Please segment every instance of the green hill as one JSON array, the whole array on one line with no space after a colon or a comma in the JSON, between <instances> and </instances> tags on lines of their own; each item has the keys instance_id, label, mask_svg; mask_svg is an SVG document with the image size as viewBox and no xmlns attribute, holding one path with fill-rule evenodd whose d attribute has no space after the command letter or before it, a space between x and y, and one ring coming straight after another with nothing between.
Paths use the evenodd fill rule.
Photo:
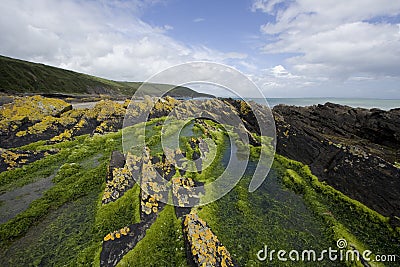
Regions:
<instances>
[{"instance_id":1,"label":"green hill","mask_svg":"<svg viewBox=\"0 0 400 267\"><path fill-rule=\"evenodd\" d=\"M118 96L131 96L142 84L142 82L128 82L114 81L72 71L41 64L0 56L0 92L10 94L58 94L75 95L100 94ZM189 88L178 86L171 91L169 95L180 97L210 97L210 95L199 93ZM170 85L160 84L147 84L146 89L146 94L153 95L166 87L171 87Z\"/></svg>"}]
</instances>

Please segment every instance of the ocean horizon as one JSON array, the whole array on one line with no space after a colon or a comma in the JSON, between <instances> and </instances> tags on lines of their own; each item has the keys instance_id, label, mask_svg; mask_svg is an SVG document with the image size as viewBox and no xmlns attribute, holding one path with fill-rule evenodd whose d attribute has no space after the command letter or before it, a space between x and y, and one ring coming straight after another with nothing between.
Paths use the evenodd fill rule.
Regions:
<instances>
[{"instance_id":1,"label":"ocean horizon","mask_svg":"<svg viewBox=\"0 0 400 267\"><path fill-rule=\"evenodd\" d=\"M310 106L314 105L323 104L329 102L337 104L344 105L356 108L365 108L369 109L376 108L384 110L388 110L398 108L400 108L400 99L384 99L362 98L340 98L328 97L322 98L314 97L310 97L306 98L266 98L268 104L271 108L277 105L281 104L297 106ZM247 100L252 100L258 103L264 104L261 98L247 98Z\"/></svg>"}]
</instances>

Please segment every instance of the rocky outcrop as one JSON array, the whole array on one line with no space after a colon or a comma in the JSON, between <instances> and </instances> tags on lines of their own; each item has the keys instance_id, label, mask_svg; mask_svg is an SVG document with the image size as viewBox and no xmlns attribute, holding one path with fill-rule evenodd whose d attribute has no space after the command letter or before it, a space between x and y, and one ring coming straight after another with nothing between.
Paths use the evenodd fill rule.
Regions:
<instances>
[{"instance_id":1,"label":"rocky outcrop","mask_svg":"<svg viewBox=\"0 0 400 267\"><path fill-rule=\"evenodd\" d=\"M205 221L200 218L197 213L193 212L185 216L183 224L184 234L188 244L189 250L188 256L192 259L192 264L195 266L205 266L228 267L234 267L239 265L235 262L226 248L218 239L218 238L207 225Z\"/></svg>"},{"instance_id":2,"label":"rocky outcrop","mask_svg":"<svg viewBox=\"0 0 400 267\"><path fill-rule=\"evenodd\" d=\"M25 165L36 161L46 156L57 153L58 151L54 149L46 151L29 151L13 150L9 150L0 148L0 172L1 172L12 169L21 167Z\"/></svg>"},{"instance_id":3,"label":"rocky outcrop","mask_svg":"<svg viewBox=\"0 0 400 267\"><path fill-rule=\"evenodd\" d=\"M149 118L171 115L178 119L184 119L189 117L206 118L225 124L232 125L242 139L247 136L250 144L257 146L259 142L253 135L261 133L260 128L272 129L275 122L277 132L277 153L309 165L312 171L319 179L386 216L390 216L393 224L400 224L400 177L398 165L400 161L400 109L385 111L377 109L369 109L353 108L329 103L307 107L298 107L279 105L273 108L274 121L265 107L254 103L248 104L242 101L231 99L211 99L199 101L180 101L170 97L163 98L154 103L152 99L148 97L143 101L123 104L107 100L98 102L93 109L71 110L71 105L61 100L35 96L17 98L11 103L3 105L0 111L0 147L5 148L17 147L40 140L51 142L58 142L71 139L79 135L116 131L121 128L124 118L128 117L136 118L148 113ZM103 204L118 198L128 188L133 187L133 181L127 179L127 170L117 164L109 170L107 190L104 195ZM40 154L19 156L8 150L3 150L0 160L0 171L32 161L45 156ZM154 169L171 169L170 165L174 162L166 163L164 159L153 158L148 170L153 174ZM200 151L194 148L192 158L198 161L197 170L201 166ZM190 146L205 146L198 139L190 142ZM169 181L175 172L173 167L171 173L163 172ZM179 165L181 161L177 157L175 163ZM262 133L265 134L273 137L273 133Z\"/></svg>"},{"instance_id":4,"label":"rocky outcrop","mask_svg":"<svg viewBox=\"0 0 400 267\"><path fill-rule=\"evenodd\" d=\"M102 134L108 132L116 131L122 127L122 123L126 112L126 107L122 104L107 100L100 101L91 109L79 109L73 110L71 105L60 99L46 98L39 96L27 97L16 98L13 103L3 105L0 109L0 147L5 148L15 148L41 140L46 140L49 142L58 142L72 139L76 136L87 134Z\"/></svg>"},{"instance_id":5,"label":"rocky outcrop","mask_svg":"<svg viewBox=\"0 0 400 267\"><path fill-rule=\"evenodd\" d=\"M348 196L359 201L382 214L391 217L391 221L395 225L399 224L400 210L400 170L394 164L400 160L400 109L385 111L374 109L369 110L365 109L348 107L330 103L323 105L318 105L307 107L299 107L280 105L273 108L277 130L277 153L309 165L313 173L322 181L327 183Z\"/></svg>"},{"instance_id":6,"label":"rocky outcrop","mask_svg":"<svg viewBox=\"0 0 400 267\"><path fill-rule=\"evenodd\" d=\"M117 265L120 260L131 250L135 247L138 242L143 239L146 234L146 230L153 224L157 217L155 213L152 215L147 217L140 222L139 223L130 225L116 231L105 236L103 241L101 254L100 255L100 266L108 267L112 267ZM125 234L121 233L123 230Z\"/></svg>"},{"instance_id":7,"label":"rocky outcrop","mask_svg":"<svg viewBox=\"0 0 400 267\"><path fill-rule=\"evenodd\" d=\"M200 201L200 196L205 194L202 182L196 181L187 175L186 170L177 168L186 160L186 154L179 148L175 150L166 148L161 155L154 153L146 146L141 149L136 147L128 152L125 157L121 152L114 151L110 160L104 193L102 200L103 207L119 199L134 186L135 181L140 184L140 222L126 226L104 235L100 257L100 266L114 266L145 237L147 231L156 220L161 212L166 206L169 196L171 197L174 204L176 217L182 221L188 263L192 266L237 266L227 250L203 220L191 213L192 207L197 205ZM209 151L207 143L201 138L190 137L188 142L190 147L193 151L198 151L199 155L203 155Z\"/></svg>"},{"instance_id":8,"label":"rocky outcrop","mask_svg":"<svg viewBox=\"0 0 400 267\"><path fill-rule=\"evenodd\" d=\"M116 168L123 168L125 164L125 157L122 152L118 151L113 151L111 155L111 158L107 169L107 173L106 182L109 181L111 181L113 178L113 170Z\"/></svg>"}]
</instances>

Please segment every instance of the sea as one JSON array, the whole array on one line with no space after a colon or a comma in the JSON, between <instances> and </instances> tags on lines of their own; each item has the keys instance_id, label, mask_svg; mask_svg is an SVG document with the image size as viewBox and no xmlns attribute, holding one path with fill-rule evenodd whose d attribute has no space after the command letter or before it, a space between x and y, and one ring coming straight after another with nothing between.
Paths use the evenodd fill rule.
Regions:
<instances>
[{"instance_id":1,"label":"sea","mask_svg":"<svg viewBox=\"0 0 400 267\"><path fill-rule=\"evenodd\" d=\"M400 99L391 99L351 98L266 98L267 102L270 108L280 104L299 106L308 106L322 104L329 102L342 105L346 105L352 107L357 107L370 109L372 108L376 108L384 110L388 110L396 108L400 108ZM72 103L73 108L91 108L98 102L84 102L82 103ZM264 100L260 98L246 98L246 100L252 100L260 104L265 104ZM195 98L198 99L209 99L207 98ZM192 99L190 98L181 98L184 99ZM123 103L123 101L119 101L119 103Z\"/></svg>"},{"instance_id":2,"label":"sea","mask_svg":"<svg viewBox=\"0 0 400 267\"><path fill-rule=\"evenodd\" d=\"M372 108L376 108L384 110L388 110L398 108L400 108L400 99L382 99L360 98L267 98L267 103L271 108L277 105L281 104L299 106L308 106L322 104L329 102L342 105L346 105L352 107L357 107L370 109ZM259 98L249 98L246 100L252 100L258 103L262 104L266 103Z\"/></svg>"}]
</instances>

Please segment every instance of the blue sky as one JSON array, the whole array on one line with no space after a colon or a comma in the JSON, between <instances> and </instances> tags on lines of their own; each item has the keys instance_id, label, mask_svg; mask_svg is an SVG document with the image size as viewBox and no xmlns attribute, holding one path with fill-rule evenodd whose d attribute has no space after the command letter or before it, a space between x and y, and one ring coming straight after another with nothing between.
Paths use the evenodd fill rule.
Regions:
<instances>
[{"instance_id":1,"label":"blue sky","mask_svg":"<svg viewBox=\"0 0 400 267\"><path fill-rule=\"evenodd\" d=\"M35 0L0 1L0 27L2 34L0 38L0 54L56 66L115 80L144 81L156 73L174 65L192 61L211 61L229 65L239 70L256 83L267 97L360 97L400 99L400 1L386 0L323 0L243 0L239 1L181 0ZM244 87L242 94L247 94Z\"/></svg>"},{"instance_id":2,"label":"blue sky","mask_svg":"<svg viewBox=\"0 0 400 267\"><path fill-rule=\"evenodd\" d=\"M259 26L265 23L265 15L259 12L251 12L251 1L229 1L229 8L226 1L209 1L211 0L197 1L172 0L164 4L158 4L156 8L150 8L144 12L142 19L152 25L169 25L174 28L168 34L176 39L186 43L197 44L202 44L223 51L237 51L245 53L249 53L249 48L256 48L251 46L252 37L259 35Z\"/></svg>"}]
</instances>

